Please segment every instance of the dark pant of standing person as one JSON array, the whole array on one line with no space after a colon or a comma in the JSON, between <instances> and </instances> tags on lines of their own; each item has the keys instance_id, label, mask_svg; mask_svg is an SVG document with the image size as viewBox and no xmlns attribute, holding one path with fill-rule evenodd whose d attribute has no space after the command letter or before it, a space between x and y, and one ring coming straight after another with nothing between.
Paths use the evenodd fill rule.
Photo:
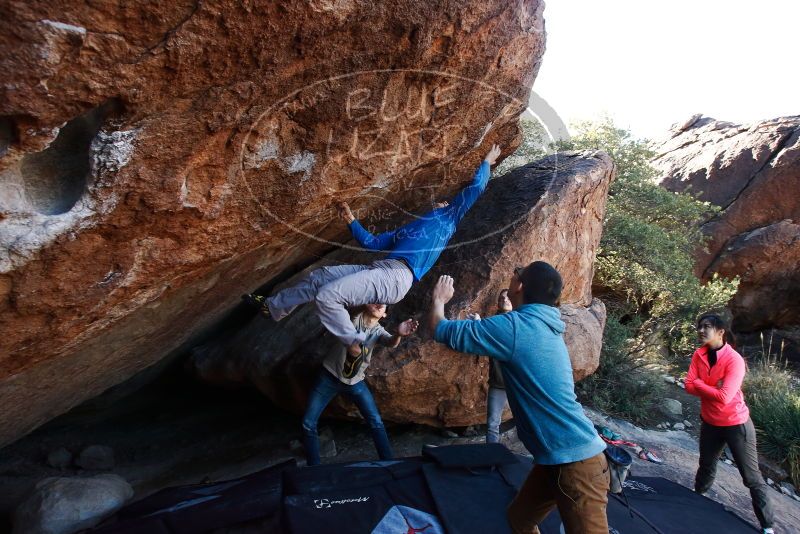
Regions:
<instances>
[{"instance_id":1,"label":"dark pant of standing person","mask_svg":"<svg viewBox=\"0 0 800 534\"><path fill-rule=\"evenodd\" d=\"M380 460L389 460L393 458L393 454L387 434L373 397L364 380L352 385L348 385L341 382L324 368L320 374L310 396L307 409L302 423L307 461L307 466L320 465L319 440L317 426L319 418L326 407L336 395L342 394L352 400L371 429L372 435Z\"/></svg>"},{"instance_id":2,"label":"dark pant of standing person","mask_svg":"<svg viewBox=\"0 0 800 534\"><path fill-rule=\"evenodd\" d=\"M763 528L772 528L774 521L774 516L769 494L770 489L766 485L759 469L756 442L756 434L752 419L743 424L730 426L717 426L702 422L700 437L700 452L699 467L696 475L695 486L695 491L702 494L709 490L713 483L715 476L719 457L726 444L730 449L741 476L745 485L750 491L755 514Z\"/></svg>"}]
</instances>

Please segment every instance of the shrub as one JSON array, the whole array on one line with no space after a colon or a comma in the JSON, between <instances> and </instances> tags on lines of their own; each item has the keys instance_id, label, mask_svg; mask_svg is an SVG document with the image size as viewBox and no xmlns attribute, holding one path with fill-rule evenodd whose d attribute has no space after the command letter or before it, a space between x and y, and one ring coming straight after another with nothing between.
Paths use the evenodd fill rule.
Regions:
<instances>
[{"instance_id":1,"label":"shrub","mask_svg":"<svg viewBox=\"0 0 800 534\"><path fill-rule=\"evenodd\" d=\"M552 141L544 127L538 122L528 119L521 119L520 122L523 138L520 145L514 153L502 161L495 170L494 174L498 176L504 174L513 169L539 159L552 152L555 148L551 144Z\"/></svg>"},{"instance_id":2,"label":"shrub","mask_svg":"<svg viewBox=\"0 0 800 534\"><path fill-rule=\"evenodd\" d=\"M654 422L654 418L657 413L654 408L663 396L665 385L658 374L645 367L645 361L635 360L629 354L628 347L637 330L637 323L629 321L624 323L613 313L608 316L604 333L599 366L596 372L577 384L576 390L581 399L605 413L641 424Z\"/></svg>"},{"instance_id":3,"label":"shrub","mask_svg":"<svg viewBox=\"0 0 800 534\"><path fill-rule=\"evenodd\" d=\"M758 433L758 446L761 453L777 461L785 464L795 485L800 487L800 390L795 383L796 379L781 361L767 352L763 352L755 365L751 367L745 379L743 389L751 416Z\"/></svg>"}]
</instances>

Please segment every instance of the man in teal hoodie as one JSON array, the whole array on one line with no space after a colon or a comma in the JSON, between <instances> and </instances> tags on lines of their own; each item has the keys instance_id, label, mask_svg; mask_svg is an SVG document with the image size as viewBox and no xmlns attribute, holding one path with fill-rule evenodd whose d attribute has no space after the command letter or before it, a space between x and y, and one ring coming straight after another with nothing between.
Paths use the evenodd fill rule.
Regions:
<instances>
[{"instance_id":1,"label":"man in teal hoodie","mask_svg":"<svg viewBox=\"0 0 800 534\"><path fill-rule=\"evenodd\" d=\"M508 509L508 519L513 531L519 533L539 533L538 526L556 505L567 534L608 534L606 509L610 475L604 453L605 443L600 439L576 398L571 364L563 336L565 328L558 307L563 282L558 272L546 262L537 261L524 268L516 268L509 285L509 294L514 310L480 321L445 321L444 306L454 295L453 279L447 275L440 277L433 291L429 322L436 340L465 355L484 354L499 361L505 381L507 396L516 424L519 438L534 457L535 465L520 491Z\"/></svg>"}]
</instances>

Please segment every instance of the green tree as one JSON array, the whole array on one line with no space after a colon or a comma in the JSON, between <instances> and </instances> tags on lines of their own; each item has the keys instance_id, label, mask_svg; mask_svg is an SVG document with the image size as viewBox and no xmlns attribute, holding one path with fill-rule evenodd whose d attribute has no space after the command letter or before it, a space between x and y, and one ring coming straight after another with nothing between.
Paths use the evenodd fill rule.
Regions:
<instances>
[{"instance_id":1,"label":"green tree","mask_svg":"<svg viewBox=\"0 0 800 534\"><path fill-rule=\"evenodd\" d=\"M521 119L520 124L522 132L522 140L520 145L514 153L502 161L494 171L495 175L501 175L515 168L540 159L546 155L553 152L556 148L546 130L540 122L528 119Z\"/></svg>"},{"instance_id":2,"label":"green tree","mask_svg":"<svg viewBox=\"0 0 800 534\"><path fill-rule=\"evenodd\" d=\"M703 285L694 274L693 252L705 242L699 223L719 209L690 195L667 191L656 183L658 172L650 163L654 155L648 140L634 138L630 132L616 127L608 117L598 122L582 122L575 126L576 135L572 139L559 143L559 150L605 150L616 163L617 176L610 188L602 239L597 255L594 284L605 294L610 311L622 321L635 316L641 322L629 348L632 355L643 351L659 335L672 356L683 357L691 353L695 339L694 320L701 311L724 308L739 283L716 278Z\"/></svg>"}]
</instances>

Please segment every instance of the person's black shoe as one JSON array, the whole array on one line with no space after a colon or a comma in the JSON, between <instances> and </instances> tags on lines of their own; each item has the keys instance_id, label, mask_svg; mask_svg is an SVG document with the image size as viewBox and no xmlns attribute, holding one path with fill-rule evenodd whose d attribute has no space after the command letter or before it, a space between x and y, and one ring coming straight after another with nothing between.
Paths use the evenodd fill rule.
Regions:
<instances>
[{"instance_id":1,"label":"person's black shoe","mask_svg":"<svg viewBox=\"0 0 800 534\"><path fill-rule=\"evenodd\" d=\"M257 310L270 319L271 316L267 302L265 297L261 295L247 294L241 296L243 301L251 307Z\"/></svg>"}]
</instances>

